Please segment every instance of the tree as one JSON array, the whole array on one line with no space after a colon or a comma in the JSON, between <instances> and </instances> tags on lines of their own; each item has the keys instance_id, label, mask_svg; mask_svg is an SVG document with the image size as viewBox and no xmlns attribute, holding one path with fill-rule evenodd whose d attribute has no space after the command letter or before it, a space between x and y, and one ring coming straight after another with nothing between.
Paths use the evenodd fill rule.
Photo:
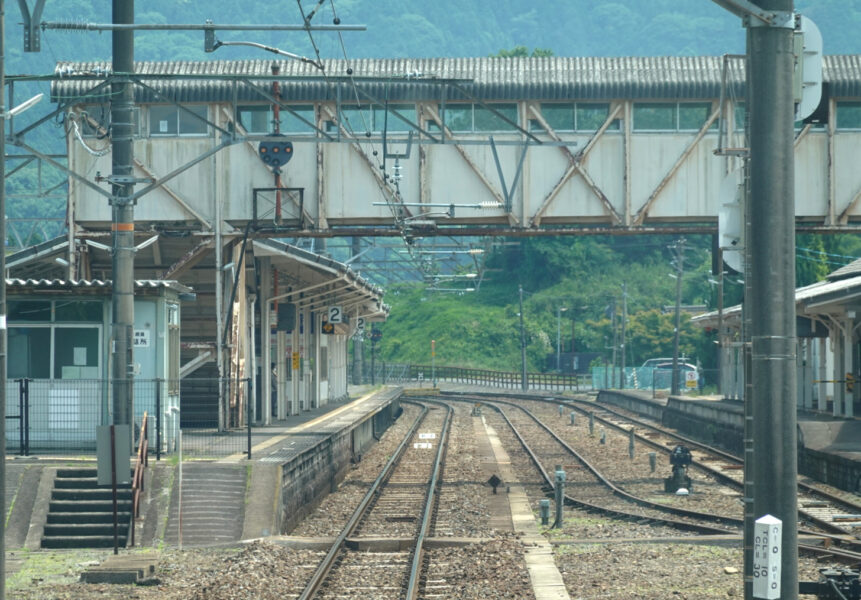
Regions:
<instances>
[{"instance_id":1,"label":"tree","mask_svg":"<svg viewBox=\"0 0 861 600\"><path fill-rule=\"evenodd\" d=\"M507 57L549 57L554 55L553 51L549 49L534 48L531 53L531 54L526 46L518 45L513 48L514 49L508 50L502 49L494 56L506 58Z\"/></svg>"}]
</instances>

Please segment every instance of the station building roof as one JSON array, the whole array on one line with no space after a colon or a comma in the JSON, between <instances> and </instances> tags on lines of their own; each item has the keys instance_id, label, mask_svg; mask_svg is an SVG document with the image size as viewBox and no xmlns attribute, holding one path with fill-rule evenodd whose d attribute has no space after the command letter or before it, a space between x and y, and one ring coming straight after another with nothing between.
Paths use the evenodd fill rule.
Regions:
<instances>
[{"instance_id":1,"label":"station building roof","mask_svg":"<svg viewBox=\"0 0 861 600\"><path fill-rule=\"evenodd\" d=\"M799 316L811 317L840 314L847 310L861 310L861 259L832 272L826 279L795 290L796 311ZM719 311L712 311L692 318L691 322L704 327L716 327L719 319ZM737 324L741 317L742 305L736 305L723 310L724 321Z\"/></svg>"},{"instance_id":2,"label":"station building roof","mask_svg":"<svg viewBox=\"0 0 861 600\"><path fill-rule=\"evenodd\" d=\"M7 291L11 293L62 292L101 293L109 293L114 283L110 280L74 280L52 279L21 279L6 279ZM193 289L173 280L135 280L135 289L141 291L163 289L173 290L179 294L193 294Z\"/></svg>"}]
</instances>

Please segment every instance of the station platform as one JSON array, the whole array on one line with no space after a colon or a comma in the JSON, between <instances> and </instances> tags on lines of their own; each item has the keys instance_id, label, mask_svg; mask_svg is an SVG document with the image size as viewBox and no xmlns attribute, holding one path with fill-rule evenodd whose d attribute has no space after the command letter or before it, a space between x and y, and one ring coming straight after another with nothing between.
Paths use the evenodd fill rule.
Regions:
<instances>
[{"instance_id":1,"label":"station platform","mask_svg":"<svg viewBox=\"0 0 861 600\"><path fill-rule=\"evenodd\" d=\"M739 456L743 455L744 419L744 407L741 401L724 399L718 396L671 396L667 398L653 398L650 392L631 390L602 390L598 396L598 401L618 406L658 421L702 442L721 447ZM835 417L831 414L799 409L797 414L798 464L799 474L852 493L861 493L861 419L855 418Z\"/></svg>"}]
</instances>

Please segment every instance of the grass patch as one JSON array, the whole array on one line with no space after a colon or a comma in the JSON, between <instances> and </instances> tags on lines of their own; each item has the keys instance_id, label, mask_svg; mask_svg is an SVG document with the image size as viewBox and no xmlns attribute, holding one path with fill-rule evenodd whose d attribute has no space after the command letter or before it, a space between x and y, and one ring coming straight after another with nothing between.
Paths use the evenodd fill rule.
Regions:
<instances>
[{"instance_id":1,"label":"grass patch","mask_svg":"<svg viewBox=\"0 0 861 600\"><path fill-rule=\"evenodd\" d=\"M112 552L112 548L98 551L75 549L67 551L26 551L16 552L14 558L23 559L23 563L18 572L6 578L6 589L10 591L44 583L56 584L73 583L78 581L82 570L91 563L100 562Z\"/></svg>"}]
</instances>

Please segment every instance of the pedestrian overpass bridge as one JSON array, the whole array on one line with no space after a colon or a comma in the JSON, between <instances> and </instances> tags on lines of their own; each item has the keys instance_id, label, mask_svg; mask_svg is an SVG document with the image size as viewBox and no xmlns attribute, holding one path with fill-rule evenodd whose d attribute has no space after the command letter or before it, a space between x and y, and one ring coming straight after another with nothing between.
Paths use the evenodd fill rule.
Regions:
<instances>
[{"instance_id":1,"label":"pedestrian overpass bridge","mask_svg":"<svg viewBox=\"0 0 861 600\"><path fill-rule=\"evenodd\" d=\"M721 203L720 184L741 167L746 153L744 129L744 59L724 57L545 57L533 58L370 59L326 62L322 72L297 61L234 61L139 63L132 78L135 90L136 229L235 233L247 227L252 236L470 235L548 235L562 233L715 232ZM795 212L799 229L819 231L855 231L861 221L861 55L824 57L824 94L819 108L805 123L796 123ZM53 78L52 94L67 123L70 235L95 235L110 228L109 85L116 77L108 63L59 63ZM292 158L277 175L260 159L259 141L291 141ZM14 138L29 152L25 135ZM276 114L280 135L273 137Z\"/></svg>"}]
</instances>

